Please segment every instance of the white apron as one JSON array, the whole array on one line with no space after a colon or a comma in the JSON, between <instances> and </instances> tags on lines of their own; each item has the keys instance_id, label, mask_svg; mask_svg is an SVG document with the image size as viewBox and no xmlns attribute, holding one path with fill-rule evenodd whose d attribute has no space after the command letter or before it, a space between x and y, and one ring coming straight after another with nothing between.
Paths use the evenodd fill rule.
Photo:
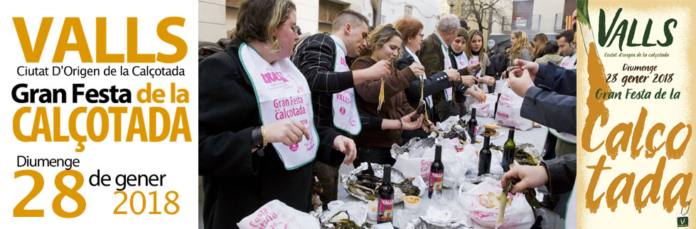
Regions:
<instances>
[{"instance_id":1,"label":"white apron","mask_svg":"<svg viewBox=\"0 0 696 229\"><path fill-rule=\"evenodd\" d=\"M470 61L469 59L469 65L471 65L476 64L480 62L479 57L478 55L473 55L471 59ZM479 88L478 88L481 92L482 93L487 94L489 93L488 88L485 84L479 83ZM483 71L485 71L485 70L482 65L481 68L481 69L474 77L478 78L477 79L481 77ZM483 85L485 86L482 86Z\"/></svg>"},{"instance_id":2,"label":"white apron","mask_svg":"<svg viewBox=\"0 0 696 229\"><path fill-rule=\"evenodd\" d=\"M352 135L358 135L361 131L360 115L355 100L355 96L354 87L332 95L333 118L333 122L335 127L351 134ZM336 53L334 67L335 65L334 72L346 72L350 70L347 64L345 56L346 56L345 47L342 40L336 36L332 35L331 37L334 41L336 45Z\"/></svg>"},{"instance_id":3,"label":"white apron","mask_svg":"<svg viewBox=\"0 0 696 229\"><path fill-rule=\"evenodd\" d=\"M557 130L550 128L549 127L549 132L559 139L560 139L565 142L572 144L576 144L577 142L576 136L572 134L557 131ZM576 67L577 53L569 57L564 57L561 63L561 66L567 69L576 69Z\"/></svg>"},{"instance_id":4,"label":"white apron","mask_svg":"<svg viewBox=\"0 0 696 229\"><path fill-rule=\"evenodd\" d=\"M416 63L421 64L422 64L418 57L406 47L404 45L404 50L406 50L414 59ZM432 95L430 95L425 98L427 104L431 109L433 108ZM420 80L425 80L425 72L423 75L419 76L422 79Z\"/></svg>"},{"instance_id":5,"label":"white apron","mask_svg":"<svg viewBox=\"0 0 696 229\"><path fill-rule=\"evenodd\" d=\"M279 60L272 64L263 59L254 48L243 42L239 49L239 56L243 66L253 86L259 109L259 114L263 125L269 125L287 119L293 119L304 125L310 136L308 141L304 136L300 136L303 140L298 144L287 146L280 142L272 143L287 170L292 170L300 167L310 162L315 158L318 147L319 138L313 122L313 111L310 91L306 79L290 60L286 58Z\"/></svg>"},{"instance_id":6,"label":"white apron","mask_svg":"<svg viewBox=\"0 0 696 229\"><path fill-rule=\"evenodd\" d=\"M444 55L444 69L442 70L446 70L452 68L452 64L450 59L447 45L435 30L434 34L440 39L442 52ZM451 101L452 99L452 91L453 89L454 88L450 87L445 89L445 95L446 101Z\"/></svg>"},{"instance_id":7,"label":"white apron","mask_svg":"<svg viewBox=\"0 0 696 229\"><path fill-rule=\"evenodd\" d=\"M461 55L457 56L455 54L455 62L457 65L457 69L460 70L464 68L469 66L470 64L468 59L466 55L466 53L462 53Z\"/></svg>"},{"instance_id":8,"label":"white apron","mask_svg":"<svg viewBox=\"0 0 696 229\"><path fill-rule=\"evenodd\" d=\"M567 69L576 69L577 53L571 56L562 58L561 67L563 67Z\"/></svg>"}]
</instances>

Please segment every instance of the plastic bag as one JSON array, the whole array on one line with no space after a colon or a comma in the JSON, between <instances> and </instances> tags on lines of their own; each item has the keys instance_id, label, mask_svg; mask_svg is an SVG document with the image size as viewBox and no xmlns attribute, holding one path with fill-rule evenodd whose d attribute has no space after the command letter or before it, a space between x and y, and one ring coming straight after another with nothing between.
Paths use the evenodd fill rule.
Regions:
<instances>
[{"instance_id":1,"label":"plastic bag","mask_svg":"<svg viewBox=\"0 0 696 229\"><path fill-rule=\"evenodd\" d=\"M532 129L533 125L532 121L521 117L521 109L523 102L524 98L519 96L515 94L506 82L502 90L498 103L498 107L495 119L495 122L502 126L512 127L521 130L527 130Z\"/></svg>"},{"instance_id":2,"label":"plastic bag","mask_svg":"<svg viewBox=\"0 0 696 229\"><path fill-rule=\"evenodd\" d=\"M459 153L451 139L439 139L442 146L442 160L445 170L443 181L445 187L453 187L456 182L458 177L464 177L468 171L477 170L478 159L475 148L470 144L465 145ZM424 151L421 157L414 157L404 153L397 158L394 168L402 172L403 175L408 178L417 177L422 177L427 184L430 177L430 167L435 155L435 146L427 148L414 149ZM413 152L410 155L419 154L421 152Z\"/></svg>"},{"instance_id":3,"label":"plastic bag","mask_svg":"<svg viewBox=\"0 0 696 229\"><path fill-rule=\"evenodd\" d=\"M497 100L497 95L492 94L488 94L486 95L486 99L484 102L480 102L476 101L471 96L467 101L468 103L470 98L473 102L469 105L468 106L468 110L470 114L473 107L474 108L476 109L476 116L481 117L492 117L494 116L495 108L495 104Z\"/></svg>"},{"instance_id":4,"label":"plastic bag","mask_svg":"<svg viewBox=\"0 0 696 229\"><path fill-rule=\"evenodd\" d=\"M339 206L335 205L329 208L329 212L322 217L322 222L327 222L332 216L338 212L343 211L347 211L350 215L350 219L358 225L361 225L366 222L368 210L366 203L359 201L353 201L355 202L350 202L342 204ZM345 213L341 213L334 218L332 222L336 222L341 219L347 219L348 217ZM342 201L333 201L329 203L330 207L334 202L338 203L342 203Z\"/></svg>"},{"instance_id":5,"label":"plastic bag","mask_svg":"<svg viewBox=\"0 0 696 229\"><path fill-rule=\"evenodd\" d=\"M498 217L499 206L491 208L484 207L480 202L480 195L488 196L491 192L498 196L502 193L502 187L500 181L490 180L485 180L469 190L460 197L460 201L469 212L472 221L484 227L491 228L495 228L496 221ZM511 193L507 196L512 200L505 210L504 221L500 228L515 229L528 229L534 224L536 217L533 213L532 208L526 201L524 194L520 193L513 195Z\"/></svg>"},{"instance_id":6,"label":"plastic bag","mask_svg":"<svg viewBox=\"0 0 696 229\"><path fill-rule=\"evenodd\" d=\"M252 214L242 219L237 225L241 229L279 228L298 229L320 229L319 221L315 218L308 214L295 209L278 200L272 200L264 205Z\"/></svg>"},{"instance_id":7,"label":"plastic bag","mask_svg":"<svg viewBox=\"0 0 696 229\"><path fill-rule=\"evenodd\" d=\"M502 87L506 84L506 80L497 80L495 84L495 88L494 93L497 94L501 93L504 87Z\"/></svg>"}]
</instances>

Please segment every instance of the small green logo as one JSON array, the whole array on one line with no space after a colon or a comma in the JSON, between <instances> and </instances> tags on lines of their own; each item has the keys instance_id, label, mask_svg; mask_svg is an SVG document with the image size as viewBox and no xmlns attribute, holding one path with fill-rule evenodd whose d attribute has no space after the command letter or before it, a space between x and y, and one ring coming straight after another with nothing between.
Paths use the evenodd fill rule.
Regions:
<instances>
[{"instance_id":1,"label":"small green logo","mask_svg":"<svg viewBox=\"0 0 696 229\"><path fill-rule=\"evenodd\" d=\"M677 223L679 228L684 227L689 227L689 218L685 216L683 217L677 217Z\"/></svg>"}]
</instances>

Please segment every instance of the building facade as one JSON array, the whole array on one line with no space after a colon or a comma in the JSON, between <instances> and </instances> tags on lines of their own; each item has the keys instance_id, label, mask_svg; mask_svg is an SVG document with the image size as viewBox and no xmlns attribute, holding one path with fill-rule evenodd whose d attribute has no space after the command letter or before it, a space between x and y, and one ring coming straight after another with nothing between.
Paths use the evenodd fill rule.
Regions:
<instances>
[{"instance_id":1,"label":"building facade","mask_svg":"<svg viewBox=\"0 0 696 229\"><path fill-rule=\"evenodd\" d=\"M501 18L495 18L493 23L490 28L490 37L483 37L485 41L493 40L496 45L488 48L501 50L510 45L510 35L512 31L519 30L525 31L531 41L534 35L541 33L546 34L550 40L555 40L555 35L567 29L572 29L571 20L571 16L576 7L576 0L458 0L453 6L448 5L448 0L441 0L440 5L442 6L441 15L449 13L452 7L452 13L463 19L470 3L479 4L483 1L488 3L493 2L497 2L495 6L503 14ZM466 19L468 24L471 29L479 29L476 19L473 15L469 15ZM491 17L488 15L483 15L484 27ZM488 34L488 30L482 30L484 36Z\"/></svg>"},{"instance_id":2,"label":"building facade","mask_svg":"<svg viewBox=\"0 0 696 229\"><path fill-rule=\"evenodd\" d=\"M410 16L420 20L424 25L423 33L427 36L434 31L439 19L440 5L428 0L293 0L297 7L297 23L303 33L308 32L312 34L317 33L330 33L332 21L341 10L350 9L359 12L367 17L372 28L377 22L386 23L393 23L405 16ZM230 32L235 28L240 4L246 0L199 0L199 41L205 41L214 42L224 37L228 37ZM378 12L380 8L381 1L381 14Z\"/></svg>"}]
</instances>

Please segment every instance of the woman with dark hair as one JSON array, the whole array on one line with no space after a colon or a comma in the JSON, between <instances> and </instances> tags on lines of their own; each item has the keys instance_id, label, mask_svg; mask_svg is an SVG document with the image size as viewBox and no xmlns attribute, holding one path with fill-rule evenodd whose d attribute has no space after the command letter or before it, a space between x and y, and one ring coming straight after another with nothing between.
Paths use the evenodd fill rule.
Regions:
<instances>
[{"instance_id":1,"label":"woman with dark hair","mask_svg":"<svg viewBox=\"0 0 696 229\"><path fill-rule=\"evenodd\" d=\"M382 61L392 63L392 68L390 75L380 80L370 80L355 86L357 105L360 113L390 119L399 119L415 111L409 104L404 91L419 75L423 75L424 69L422 65L414 63L400 71L395 70L395 63L399 56L402 45L402 34L390 24L384 24L377 27L371 34L368 41L367 55L356 59L350 70L366 69ZM358 135L354 137L357 147L358 156L353 163L356 167L362 162L368 162L393 165L396 161L391 157L390 150L392 144L402 145L401 132L403 128L395 130L364 130ZM423 117L420 117L418 121L420 125ZM379 98L383 91L383 100Z\"/></svg>"},{"instance_id":2,"label":"woman with dark hair","mask_svg":"<svg viewBox=\"0 0 696 229\"><path fill-rule=\"evenodd\" d=\"M355 145L351 139L338 135L329 128L314 125L310 90L304 76L288 58L297 39L295 5L289 0L257 0L245 2L241 5L234 38L224 52L219 52L202 61L199 66L199 175L203 176L205 197L203 216L206 228L236 228L239 221L271 200L277 199L298 210L308 212L311 207L310 202L312 187L312 161L316 160L331 164L340 164L347 154L346 164L352 162L355 156ZM331 146L343 153L331 153Z\"/></svg>"},{"instance_id":3,"label":"woman with dark hair","mask_svg":"<svg viewBox=\"0 0 696 229\"><path fill-rule=\"evenodd\" d=\"M553 63L556 65L560 65L561 61L563 60L563 56L559 55L558 53L559 47L556 41L548 41L544 49L543 55L539 58L537 58L535 62L538 63Z\"/></svg>"},{"instance_id":4,"label":"woman with dark hair","mask_svg":"<svg viewBox=\"0 0 696 229\"><path fill-rule=\"evenodd\" d=\"M456 37L449 47L449 51L455 63L455 65L458 69L462 69L471 66L465 51L467 46L469 43L469 32L461 27ZM470 96L458 101L459 102L460 116L462 116L468 113L467 103L480 102L484 102L484 92L475 85L465 90L464 94ZM473 76L468 76L471 77L475 80L477 79Z\"/></svg>"}]
</instances>

